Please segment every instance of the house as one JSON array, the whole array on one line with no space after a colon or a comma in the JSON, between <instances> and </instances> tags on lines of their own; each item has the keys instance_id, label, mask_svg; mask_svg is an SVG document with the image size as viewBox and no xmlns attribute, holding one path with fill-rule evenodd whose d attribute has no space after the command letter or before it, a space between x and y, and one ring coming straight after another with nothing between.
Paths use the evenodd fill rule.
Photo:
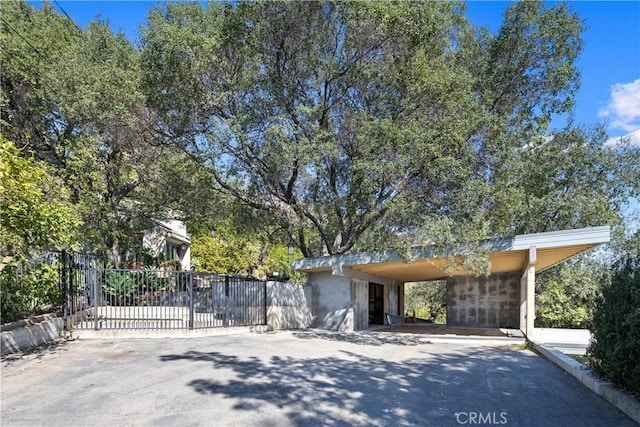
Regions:
<instances>
[{"instance_id":1,"label":"house","mask_svg":"<svg viewBox=\"0 0 640 427\"><path fill-rule=\"evenodd\" d=\"M189 270L191 267L191 238L183 221L175 219L167 220L156 220L153 228L146 230L140 235L142 248L149 249L154 259L154 263L159 266L170 261L176 261L176 266L171 268L178 268L178 263L181 270ZM128 249L120 253L119 263L120 267L125 268L137 269L142 267L143 262L134 250Z\"/></svg>"},{"instance_id":2,"label":"house","mask_svg":"<svg viewBox=\"0 0 640 427\"><path fill-rule=\"evenodd\" d=\"M366 329L372 325L388 323L385 314L404 315L404 287L407 282L447 280L447 325L459 326L494 327L520 329L527 334L533 331L535 314L535 275L549 268L610 240L610 227L598 227L520 235L507 238L489 240L482 243L491 264L489 276L475 276L461 268L453 272L449 270L449 259L456 253L437 253L429 247L415 249L412 262L406 262L394 251L368 252L300 259L292 262L292 269L307 273L311 297L309 302L316 327L345 331Z\"/></svg>"}]
</instances>

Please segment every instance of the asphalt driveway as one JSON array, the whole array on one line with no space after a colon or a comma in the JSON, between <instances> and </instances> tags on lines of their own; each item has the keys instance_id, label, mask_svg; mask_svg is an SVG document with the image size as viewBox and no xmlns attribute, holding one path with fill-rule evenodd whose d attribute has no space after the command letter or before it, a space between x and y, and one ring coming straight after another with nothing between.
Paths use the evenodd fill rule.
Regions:
<instances>
[{"instance_id":1,"label":"asphalt driveway","mask_svg":"<svg viewBox=\"0 0 640 427\"><path fill-rule=\"evenodd\" d=\"M635 425L629 418L540 356L512 344L478 340L449 342L418 335L367 332L343 335L318 331L304 331L189 338L157 338L65 341L29 354L8 356L2 359L1 386L1 426L178 426L201 425L205 426L375 425L455 426L460 425L618 426Z\"/></svg>"}]
</instances>

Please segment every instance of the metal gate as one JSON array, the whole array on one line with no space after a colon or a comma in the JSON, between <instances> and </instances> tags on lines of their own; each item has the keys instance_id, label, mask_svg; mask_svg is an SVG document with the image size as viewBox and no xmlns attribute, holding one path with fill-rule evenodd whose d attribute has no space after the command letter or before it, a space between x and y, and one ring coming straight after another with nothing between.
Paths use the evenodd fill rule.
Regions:
<instances>
[{"instance_id":1,"label":"metal gate","mask_svg":"<svg viewBox=\"0 0 640 427\"><path fill-rule=\"evenodd\" d=\"M191 271L139 270L106 268L91 257L62 254L65 260L61 275L63 290L63 315L67 329L194 329L262 325L266 325L266 282L255 279L209 273L196 273Z\"/></svg>"}]
</instances>

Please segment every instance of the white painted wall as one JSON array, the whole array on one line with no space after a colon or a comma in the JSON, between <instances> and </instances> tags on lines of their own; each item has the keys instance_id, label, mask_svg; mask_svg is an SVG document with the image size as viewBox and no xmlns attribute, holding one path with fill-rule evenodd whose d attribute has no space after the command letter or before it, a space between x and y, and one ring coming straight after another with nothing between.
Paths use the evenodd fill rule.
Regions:
<instances>
[{"instance_id":1,"label":"white painted wall","mask_svg":"<svg viewBox=\"0 0 640 427\"><path fill-rule=\"evenodd\" d=\"M183 221L172 219L168 220L158 221L158 223L170 229L174 233L180 235L186 239L190 238L189 237L186 225Z\"/></svg>"},{"instance_id":2,"label":"white painted wall","mask_svg":"<svg viewBox=\"0 0 640 427\"><path fill-rule=\"evenodd\" d=\"M144 232L142 242L143 246L151 249L156 257L161 256L167 241L178 246L185 245L186 249L180 252L180 260L183 271L191 268L190 256L191 246L190 236L188 234L186 225L183 221L175 220L166 220L164 221L158 221L158 226Z\"/></svg>"}]
</instances>

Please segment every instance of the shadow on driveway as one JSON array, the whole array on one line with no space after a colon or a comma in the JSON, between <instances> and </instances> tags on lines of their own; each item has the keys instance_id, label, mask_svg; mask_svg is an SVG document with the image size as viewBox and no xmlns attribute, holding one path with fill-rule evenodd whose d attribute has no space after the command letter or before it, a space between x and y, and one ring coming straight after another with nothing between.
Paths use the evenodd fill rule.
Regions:
<instances>
[{"instance_id":1,"label":"shadow on driveway","mask_svg":"<svg viewBox=\"0 0 640 427\"><path fill-rule=\"evenodd\" d=\"M414 361L394 361L342 349L329 357L313 357L313 344L309 346L310 358L275 355L268 357L241 357L219 351L208 352L190 351L180 354L167 354L159 357L162 362L181 364L197 362L209 364L212 369L210 375L189 381L186 385L199 394L235 401L233 410L265 412L271 404L280 408L293 425L460 425L456 417L460 414L476 413L489 414L496 420L506 419L508 425L574 425L593 426L634 424L603 400L592 394L556 368L529 351L493 348L480 348L458 351L430 353L428 345L422 352L413 350ZM333 340L338 338L322 334L309 336L305 333L297 337L312 340ZM362 344L361 340L378 338L358 337L353 344Z\"/></svg>"},{"instance_id":2,"label":"shadow on driveway","mask_svg":"<svg viewBox=\"0 0 640 427\"><path fill-rule=\"evenodd\" d=\"M47 356L61 352L65 352L69 350L69 345L76 339L64 339L62 338L57 340L35 347L14 353L8 354L1 357L1 362L3 367L8 367L13 365L24 359L33 359L40 360Z\"/></svg>"}]
</instances>

